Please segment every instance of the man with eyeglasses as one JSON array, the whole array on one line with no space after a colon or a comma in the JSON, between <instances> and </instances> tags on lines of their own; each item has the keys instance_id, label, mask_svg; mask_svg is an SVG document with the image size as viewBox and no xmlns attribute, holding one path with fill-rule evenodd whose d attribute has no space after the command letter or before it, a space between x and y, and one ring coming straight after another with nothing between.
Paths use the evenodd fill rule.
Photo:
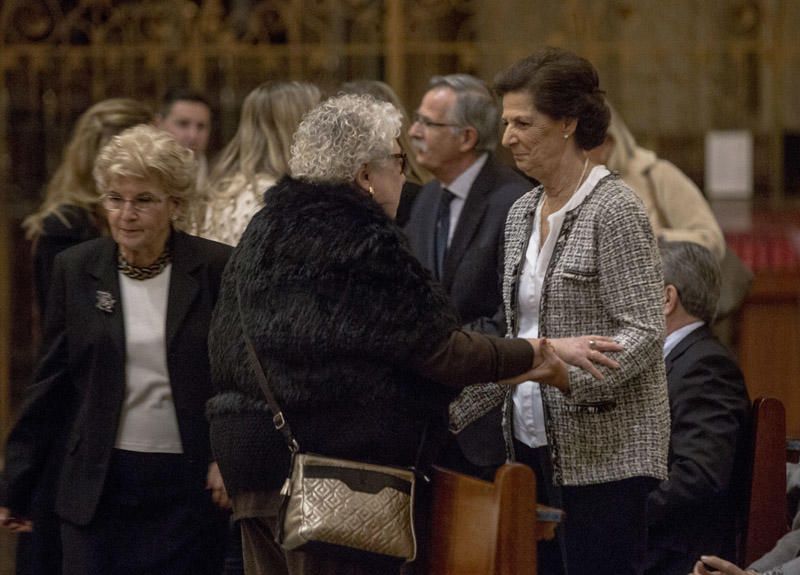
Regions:
<instances>
[{"instance_id":1,"label":"man with eyeglasses","mask_svg":"<svg viewBox=\"0 0 800 575\"><path fill-rule=\"evenodd\" d=\"M498 312L502 301L498 271L502 264L502 237L507 212L516 199L532 188L531 183L510 168L499 164L493 156L498 141L499 125L499 110L495 97L481 80L465 73L433 77L414 117L409 133L417 161L437 178L423 187L414 204L405 230L415 255L442 283L465 324L475 329L498 335L505 331L502 322L488 320ZM446 464L468 473L492 479L495 468L504 462L505 456L500 423L501 392L489 386L471 386L456 400L466 407L472 394L489 393L497 396L497 408L488 413L473 414L468 420L450 421L461 449L453 445L448 451Z\"/></svg>"}]
</instances>

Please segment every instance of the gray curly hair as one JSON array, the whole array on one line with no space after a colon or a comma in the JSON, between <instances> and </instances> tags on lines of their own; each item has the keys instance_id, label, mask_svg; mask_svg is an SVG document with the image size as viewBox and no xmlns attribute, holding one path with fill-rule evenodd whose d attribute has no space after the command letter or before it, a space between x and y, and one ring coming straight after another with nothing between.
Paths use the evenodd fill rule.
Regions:
<instances>
[{"instance_id":1,"label":"gray curly hair","mask_svg":"<svg viewBox=\"0 0 800 575\"><path fill-rule=\"evenodd\" d=\"M401 135L402 115L391 103L380 101L369 95L348 94L337 96L327 100L305 115L294 136L294 142L291 148L290 169L294 178L314 183L340 184L353 182L362 165L388 159L393 150L393 143Z\"/></svg>"}]
</instances>

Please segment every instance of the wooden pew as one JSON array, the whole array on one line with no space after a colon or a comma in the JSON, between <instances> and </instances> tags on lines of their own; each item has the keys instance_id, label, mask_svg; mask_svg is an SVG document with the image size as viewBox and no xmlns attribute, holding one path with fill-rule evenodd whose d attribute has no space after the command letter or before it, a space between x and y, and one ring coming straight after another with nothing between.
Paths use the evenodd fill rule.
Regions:
<instances>
[{"instance_id":1,"label":"wooden pew","mask_svg":"<svg viewBox=\"0 0 800 575\"><path fill-rule=\"evenodd\" d=\"M773 548L778 539L788 531L786 491L786 417L783 402L773 397L759 397L753 403L751 427L751 463L746 485L746 500L742 527L740 533L738 559L739 565L748 565Z\"/></svg>"},{"instance_id":2,"label":"wooden pew","mask_svg":"<svg viewBox=\"0 0 800 575\"><path fill-rule=\"evenodd\" d=\"M432 504L428 556L428 574L433 575L536 575L536 539L552 537L552 525L537 525L536 480L533 471L527 466L517 463L508 463L500 467L491 483L435 466L432 478Z\"/></svg>"}]
</instances>

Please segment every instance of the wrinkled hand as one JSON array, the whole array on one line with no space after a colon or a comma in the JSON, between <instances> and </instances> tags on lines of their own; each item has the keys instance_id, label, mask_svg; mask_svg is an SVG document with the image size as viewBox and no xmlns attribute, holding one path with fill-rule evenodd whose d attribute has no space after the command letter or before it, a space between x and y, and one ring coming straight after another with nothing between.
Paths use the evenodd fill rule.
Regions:
<instances>
[{"instance_id":1,"label":"wrinkled hand","mask_svg":"<svg viewBox=\"0 0 800 575\"><path fill-rule=\"evenodd\" d=\"M33 529L33 524L31 520L25 518L21 518L13 516L8 508L4 507L0 507L0 526L16 533L25 532L31 532Z\"/></svg>"},{"instance_id":2,"label":"wrinkled hand","mask_svg":"<svg viewBox=\"0 0 800 575\"><path fill-rule=\"evenodd\" d=\"M601 380L605 378L597 368L595 364L615 369L620 367L618 362L605 355L604 352L615 352L625 350L622 346L609 337L603 336L588 335L577 337L551 339L555 352L562 360L571 365L579 367L591 374L595 378Z\"/></svg>"},{"instance_id":3,"label":"wrinkled hand","mask_svg":"<svg viewBox=\"0 0 800 575\"><path fill-rule=\"evenodd\" d=\"M231 509L231 502L229 498L218 466L216 462L212 462L209 466L207 477L206 489L211 490L212 499L217 506L222 509Z\"/></svg>"},{"instance_id":4,"label":"wrinkled hand","mask_svg":"<svg viewBox=\"0 0 800 575\"><path fill-rule=\"evenodd\" d=\"M541 339L539 347L539 352L541 360L529 373L529 379L537 382L541 384L550 385L559 389L564 392L569 391L569 377L568 366L557 354L551 341L546 339Z\"/></svg>"},{"instance_id":5,"label":"wrinkled hand","mask_svg":"<svg viewBox=\"0 0 800 575\"><path fill-rule=\"evenodd\" d=\"M534 363L531 369L515 377L502 380L497 383L504 385L515 385L527 381L535 381L541 384L551 385L566 392L569 388L569 374L567 364L558 357L551 342L545 338L540 340L528 340L534 348Z\"/></svg>"},{"instance_id":6,"label":"wrinkled hand","mask_svg":"<svg viewBox=\"0 0 800 575\"><path fill-rule=\"evenodd\" d=\"M757 575L755 571L744 571L732 563L715 556L702 556L701 561L697 561L691 575Z\"/></svg>"}]
</instances>

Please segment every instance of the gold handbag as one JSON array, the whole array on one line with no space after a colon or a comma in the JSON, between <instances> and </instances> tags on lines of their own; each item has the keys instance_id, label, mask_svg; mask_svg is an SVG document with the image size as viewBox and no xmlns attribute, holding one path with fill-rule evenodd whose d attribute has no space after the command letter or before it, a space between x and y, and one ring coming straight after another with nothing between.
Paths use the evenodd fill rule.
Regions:
<instances>
[{"instance_id":1,"label":"gold handbag","mask_svg":"<svg viewBox=\"0 0 800 575\"><path fill-rule=\"evenodd\" d=\"M401 560L414 561L417 546L414 522L414 510L416 475L412 469L371 464L300 452L299 446L271 390L257 354L245 329L237 283L237 297L243 334L250 361L273 417L273 425L283 434L292 456L290 473L281 490L283 501L279 514L276 541L286 550L317 548L335 552L375 554Z\"/></svg>"},{"instance_id":2,"label":"gold handbag","mask_svg":"<svg viewBox=\"0 0 800 575\"><path fill-rule=\"evenodd\" d=\"M416 477L412 470L357 462L311 454L296 453L293 458L291 472L281 492L286 497L279 521L282 527L277 540L287 550L298 549L314 542L350 548L381 555L412 561L416 555L416 539L414 529L413 507Z\"/></svg>"}]
</instances>

